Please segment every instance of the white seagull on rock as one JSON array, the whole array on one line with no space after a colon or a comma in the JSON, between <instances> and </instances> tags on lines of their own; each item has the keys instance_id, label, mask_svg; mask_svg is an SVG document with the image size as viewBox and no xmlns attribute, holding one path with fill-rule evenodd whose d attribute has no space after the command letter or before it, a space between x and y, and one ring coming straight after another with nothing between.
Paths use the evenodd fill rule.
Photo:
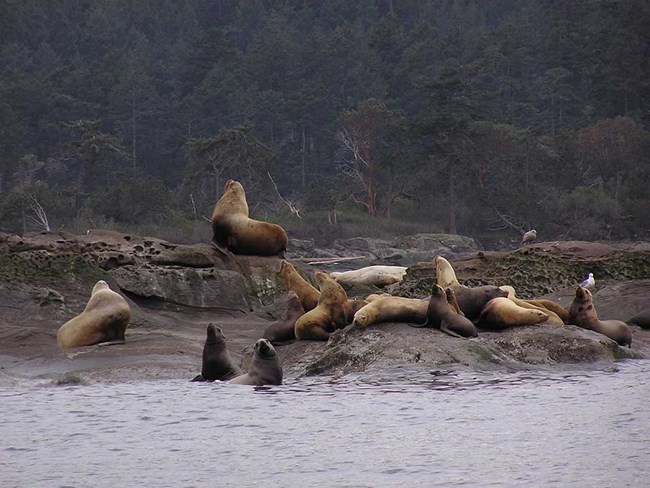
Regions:
<instances>
[{"instance_id":1,"label":"white seagull on rock","mask_svg":"<svg viewBox=\"0 0 650 488\"><path fill-rule=\"evenodd\" d=\"M590 291L594 291L595 289L595 280L593 274L594 273L588 273L588 274L585 279L580 285L580 287L589 289Z\"/></svg>"},{"instance_id":2,"label":"white seagull on rock","mask_svg":"<svg viewBox=\"0 0 650 488\"><path fill-rule=\"evenodd\" d=\"M532 242L536 239L537 235L536 229L532 229L525 233L524 234L522 239L521 244Z\"/></svg>"}]
</instances>

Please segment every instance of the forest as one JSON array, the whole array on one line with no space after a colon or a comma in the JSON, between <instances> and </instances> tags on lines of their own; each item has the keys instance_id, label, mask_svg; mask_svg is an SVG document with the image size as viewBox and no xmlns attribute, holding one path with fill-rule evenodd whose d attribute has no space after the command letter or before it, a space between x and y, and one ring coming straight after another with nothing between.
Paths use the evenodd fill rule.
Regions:
<instances>
[{"instance_id":1,"label":"forest","mask_svg":"<svg viewBox=\"0 0 650 488\"><path fill-rule=\"evenodd\" d=\"M283 224L291 236L325 241L338 237L426 232L466 234L486 243L503 239L520 239L523 231L536 227L539 239L649 239L650 231L650 2L639 0L0 0L0 231L18 233L43 230L81 232L93 227L128 231L184 242L210 239L210 214L228 179L240 180L246 189L251 217Z\"/></svg>"}]
</instances>

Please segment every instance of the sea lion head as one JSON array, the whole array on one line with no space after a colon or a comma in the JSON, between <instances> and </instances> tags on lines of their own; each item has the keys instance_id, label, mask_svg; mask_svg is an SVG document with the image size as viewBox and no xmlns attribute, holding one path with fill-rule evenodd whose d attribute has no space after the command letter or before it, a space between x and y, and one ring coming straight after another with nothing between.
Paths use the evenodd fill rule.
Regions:
<instances>
[{"instance_id":1,"label":"sea lion head","mask_svg":"<svg viewBox=\"0 0 650 488\"><path fill-rule=\"evenodd\" d=\"M516 292L514 288L514 287L508 285L504 285L499 287L499 289L500 289L507 292L508 293L507 298L509 298L511 299L516 297Z\"/></svg>"},{"instance_id":2,"label":"sea lion head","mask_svg":"<svg viewBox=\"0 0 650 488\"><path fill-rule=\"evenodd\" d=\"M361 327L366 327L370 319L370 313L366 310L361 309L355 313L354 316L352 323L354 325L363 326Z\"/></svg>"},{"instance_id":3,"label":"sea lion head","mask_svg":"<svg viewBox=\"0 0 650 488\"><path fill-rule=\"evenodd\" d=\"M593 309L593 304L592 295L590 291L586 288L578 286L575 293L574 303L577 307L578 313L589 311Z\"/></svg>"},{"instance_id":4,"label":"sea lion head","mask_svg":"<svg viewBox=\"0 0 650 488\"><path fill-rule=\"evenodd\" d=\"M94 286L91 295L100 290L109 289L111 289L110 288L106 281L102 280L99 280Z\"/></svg>"},{"instance_id":5,"label":"sea lion head","mask_svg":"<svg viewBox=\"0 0 650 488\"><path fill-rule=\"evenodd\" d=\"M436 284L435 283L432 289L432 297L444 297L446 300L446 294L445 289L443 289L440 285Z\"/></svg>"},{"instance_id":6,"label":"sea lion head","mask_svg":"<svg viewBox=\"0 0 650 488\"><path fill-rule=\"evenodd\" d=\"M225 343L226 339L221 328L217 326L213 323L208 324L206 332L207 334L206 342L210 344L220 344Z\"/></svg>"},{"instance_id":7,"label":"sea lion head","mask_svg":"<svg viewBox=\"0 0 650 488\"><path fill-rule=\"evenodd\" d=\"M272 359L276 357L276 352L273 346L269 340L263 338L256 340L255 347L255 354L258 358L266 360Z\"/></svg>"}]
</instances>

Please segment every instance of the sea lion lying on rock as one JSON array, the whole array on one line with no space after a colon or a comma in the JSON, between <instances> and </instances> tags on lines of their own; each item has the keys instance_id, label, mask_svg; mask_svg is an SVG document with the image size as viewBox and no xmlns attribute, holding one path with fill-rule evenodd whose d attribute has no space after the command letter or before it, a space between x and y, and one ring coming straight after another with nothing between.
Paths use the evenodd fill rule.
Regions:
<instances>
[{"instance_id":1,"label":"sea lion lying on rock","mask_svg":"<svg viewBox=\"0 0 650 488\"><path fill-rule=\"evenodd\" d=\"M278 385L282 384L283 376L283 371L281 363L273 346L267 339L261 338L256 341L254 349L253 356L248 373L236 377L227 383L259 386L270 385Z\"/></svg>"},{"instance_id":2,"label":"sea lion lying on rock","mask_svg":"<svg viewBox=\"0 0 650 488\"><path fill-rule=\"evenodd\" d=\"M289 291L287 301L287 308L284 319L274 322L266 328L261 337L268 339L274 345L291 342L295 340L295 324L298 318L302 316L305 312L298 296L295 291Z\"/></svg>"},{"instance_id":3,"label":"sea lion lying on rock","mask_svg":"<svg viewBox=\"0 0 650 488\"><path fill-rule=\"evenodd\" d=\"M481 312L476 325L480 328L491 330L501 330L509 327L540 324L548 319L549 315L538 309L534 308L525 308L518 305L513 301L506 297L497 297L489 301L485 306Z\"/></svg>"},{"instance_id":4,"label":"sea lion lying on rock","mask_svg":"<svg viewBox=\"0 0 650 488\"><path fill-rule=\"evenodd\" d=\"M389 296L382 296L375 299L357 311L354 315L352 323L357 326L366 327L373 324L385 322L412 322L419 323L425 320L428 306L428 300Z\"/></svg>"},{"instance_id":5,"label":"sea lion lying on rock","mask_svg":"<svg viewBox=\"0 0 650 488\"><path fill-rule=\"evenodd\" d=\"M201 374L197 375L192 381L213 381L217 380L226 381L241 375L242 371L235 364L231 358L226 347L226 339L221 329L211 322L206 329L206 338L202 355L202 363Z\"/></svg>"},{"instance_id":6,"label":"sea lion lying on rock","mask_svg":"<svg viewBox=\"0 0 650 488\"><path fill-rule=\"evenodd\" d=\"M449 287L445 290L440 285L435 284L432 290L432 294L428 302L426 317L426 322L411 326L418 327L431 327L439 329L444 332L455 337L475 337L478 335L475 327L473 323L463 315L458 313L459 308L455 298L453 288Z\"/></svg>"},{"instance_id":7,"label":"sea lion lying on rock","mask_svg":"<svg viewBox=\"0 0 650 488\"><path fill-rule=\"evenodd\" d=\"M627 320L627 323L631 325L636 325L642 328L646 329L650 329L650 309L645 309L640 312Z\"/></svg>"},{"instance_id":8,"label":"sea lion lying on rock","mask_svg":"<svg viewBox=\"0 0 650 488\"><path fill-rule=\"evenodd\" d=\"M389 266L375 265L343 272L330 272L330 274L337 282L349 285L369 285L381 287L396 283L402 281L406 273L407 267L401 266Z\"/></svg>"},{"instance_id":9,"label":"sea lion lying on rock","mask_svg":"<svg viewBox=\"0 0 650 488\"><path fill-rule=\"evenodd\" d=\"M612 339L622 346L626 345L630 347L632 342L631 330L627 324L619 320L599 320L593 302L593 298L591 292L586 288L578 286L573 300L569 309L569 323L590 330L603 334Z\"/></svg>"}]
</instances>

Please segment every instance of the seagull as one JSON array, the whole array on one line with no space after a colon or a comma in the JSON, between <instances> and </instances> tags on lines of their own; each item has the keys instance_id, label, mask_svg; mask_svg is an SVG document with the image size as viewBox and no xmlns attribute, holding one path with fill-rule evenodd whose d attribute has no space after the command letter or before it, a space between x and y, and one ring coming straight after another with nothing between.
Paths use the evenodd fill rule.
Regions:
<instances>
[{"instance_id":1,"label":"seagull","mask_svg":"<svg viewBox=\"0 0 650 488\"><path fill-rule=\"evenodd\" d=\"M595 280L593 276L593 273L588 273L588 274L585 279L580 285L580 287L588 289L591 291L595 290Z\"/></svg>"},{"instance_id":2,"label":"seagull","mask_svg":"<svg viewBox=\"0 0 650 488\"><path fill-rule=\"evenodd\" d=\"M532 229L525 233L523 236L521 244L529 243L534 241L537 237L537 233L535 229Z\"/></svg>"}]
</instances>

